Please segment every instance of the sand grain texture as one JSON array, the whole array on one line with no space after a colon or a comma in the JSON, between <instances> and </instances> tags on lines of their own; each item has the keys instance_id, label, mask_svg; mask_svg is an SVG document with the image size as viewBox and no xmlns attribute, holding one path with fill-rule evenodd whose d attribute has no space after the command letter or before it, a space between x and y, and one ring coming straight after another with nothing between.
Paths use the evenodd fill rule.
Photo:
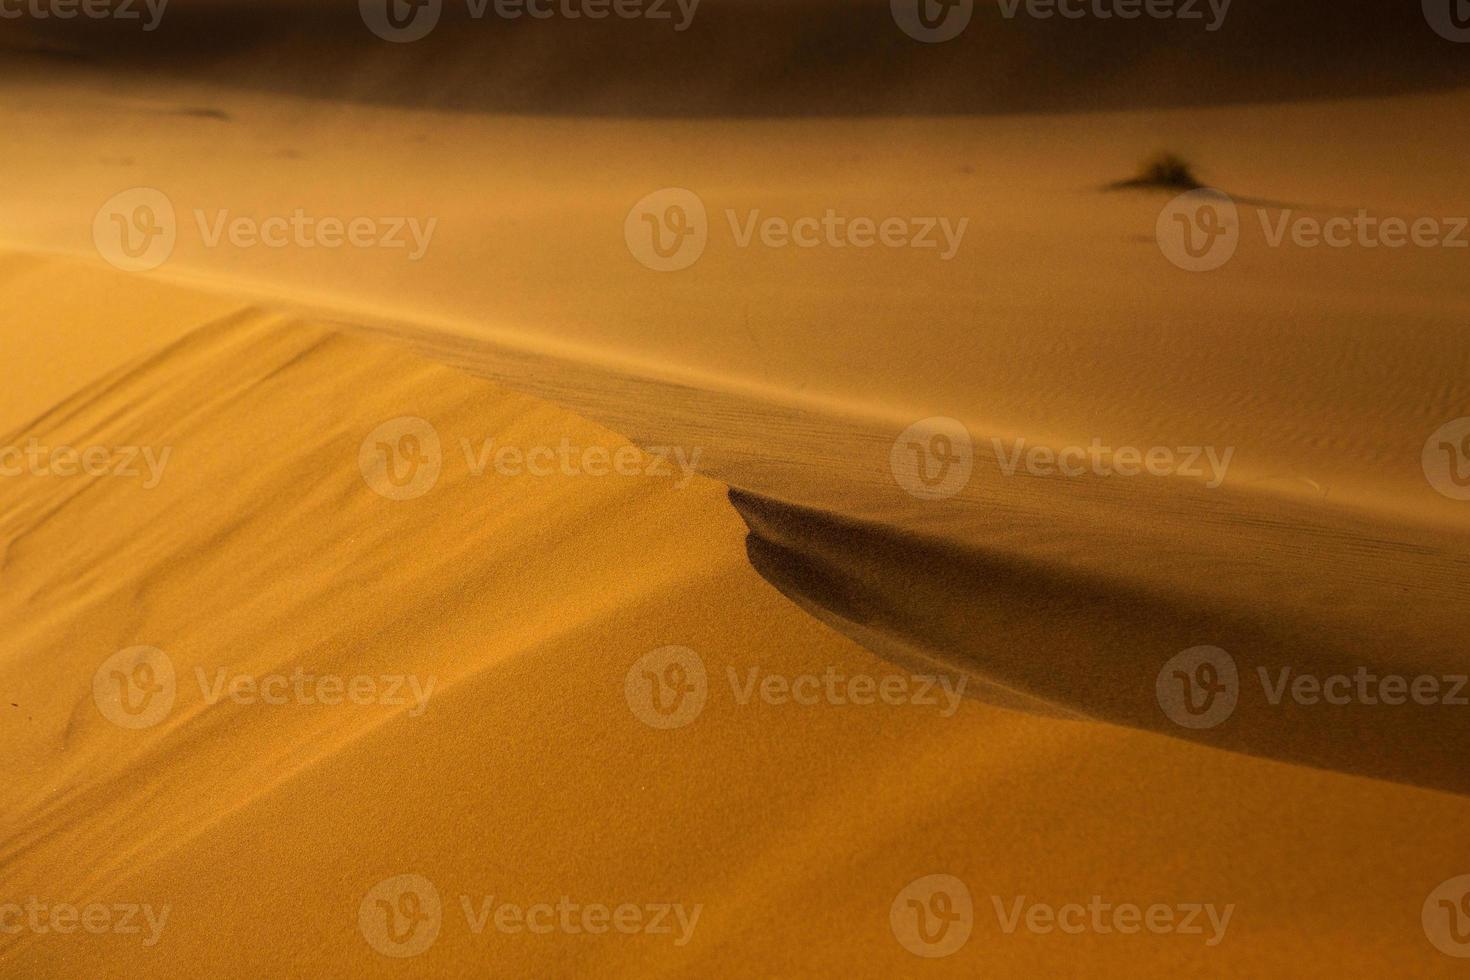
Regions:
<instances>
[{"instance_id":1,"label":"sand grain texture","mask_svg":"<svg viewBox=\"0 0 1470 980\"><path fill-rule=\"evenodd\" d=\"M620 444L619 437L537 400L290 318L248 312L225 317L88 388L27 430L47 439L147 440L176 446L175 468L158 489L8 484L4 522L7 634L2 658L6 735L23 765L4 786L4 892L63 900L146 901L173 906L163 943L144 950L133 937L6 936L0 958L7 976L260 974L282 966L314 976L449 975L575 970L609 974L905 973L916 961L888 933L887 903L912 878L941 869L969 880L978 900L1024 894L1058 902L1091 895L1238 903L1229 942L1207 951L1198 937L1005 936L985 908L964 953L938 965L952 972L1062 969L1084 953L1100 975L1128 975L1136 966L1261 971L1291 954L1321 969L1442 970L1449 962L1424 944L1416 919L1422 895L1462 853L1463 798L1263 761L1103 725L1039 718L966 701L951 719L919 707L886 713L738 705L722 676L726 667L886 673L890 667L788 603L746 564L742 524L719 484L699 477L679 491L642 480L474 480L449 451L440 487L417 501L391 502L370 491L356 465L358 440L384 417L417 413L446 433ZM92 705L90 675L106 653L142 641L168 650L179 667L435 674L440 688L420 719L396 709L206 706L191 679L166 723L140 733L109 726ZM663 939L472 934L458 908L459 894L508 900L677 901L705 904L695 940L680 949ZM423 957L398 962L373 954L355 928L357 902L381 878L411 871L435 881L447 903L441 937ZM658 732L635 719L620 692L627 667L647 650L671 642L701 650L711 674L710 703L692 727ZM87 276L57 264L53 276Z\"/></svg>"},{"instance_id":2,"label":"sand grain texture","mask_svg":"<svg viewBox=\"0 0 1470 980\"><path fill-rule=\"evenodd\" d=\"M1470 215L1464 175L1468 64L1416 11L1311 2L1240 4L1230 30L1200 38L1177 24L1009 24L987 10L954 46L910 44L880 4L716 2L689 35L651 34L648 26L447 24L423 45L379 44L348 5L175 3L179 15L145 38L94 25L0 23L6 180L0 183L0 446L148 447L171 454L157 485L102 476L0 478L0 733L10 765L0 785L0 902L145 903L170 910L156 946L129 935L0 930L0 977L965 976L1444 976L1460 967L1427 940L1420 909L1439 883L1470 871L1470 708L1240 704L1228 724L1185 730L1162 712L1154 682L1172 655L1200 644L1228 649L1241 671L1465 675L1470 512L1425 479L1425 440L1470 409L1470 285L1463 250L1271 247L1265 229L1283 217ZM1165 191L1111 188L1164 148L1240 204L1243 237L1232 261L1205 276L1174 268L1155 239ZM821 216L830 208L852 216L943 216L968 223L958 250L763 247L739 241L749 216ZM1103 901L1231 906L1228 936L1006 931L999 907ZM241 247L205 233L221 214L258 220L300 209L314 216L433 219L428 249ZM474 929L475 913L493 902L677 903L700 911L689 937ZM1016 444L1056 450L1095 439L1112 446L1232 448L1228 479L1005 473ZM776 704L739 694L751 677L827 675L964 680L967 697L951 705ZM302 673L432 683L420 705L211 702L212 679ZM908 425L932 415L957 418L974 439L973 478L948 500L920 500L897 485L889 453ZM974 897L974 935L954 956L921 960L895 939L889 908L910 881L956 875ZM698 451L696 472L639 477L474 472L494 446ZM708 214L709 243L683 272L646 269L623 233L634 202L669 186L693 190ZM93 233L103 202L139 186L168 198L178 239L166 263L142 275L114 269ZM114 725L98 701L112 655L143 645L163 651L176 674L176 701L150 728ZM432 883L443 903L435 941L412 958L379 955L367 927L379 883L409 873ZM644 657L671 645L694 651L707 674L707 702L685 727L657 728L634 705ZM372 466L385 422L418 418L440 438L442 469L430 490L396 500Z\"/></svg>"}]
</instances>

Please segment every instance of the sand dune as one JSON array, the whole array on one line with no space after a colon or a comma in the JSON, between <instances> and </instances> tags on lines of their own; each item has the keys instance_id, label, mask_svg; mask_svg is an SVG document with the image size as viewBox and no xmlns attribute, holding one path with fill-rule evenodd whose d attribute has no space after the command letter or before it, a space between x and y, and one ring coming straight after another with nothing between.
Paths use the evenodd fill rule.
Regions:
<instances>
[{"instance_id":1,"label":"sand dune","mask_svg":"<svg viewBox=\"0 0 1470 980\"><path fill-rule=\"evenodd\" d=\"M1470 212L1464 179L1467 61L1410 5L1240 4L1219 32L1172 20L1101 24L1007 18L983 3L962 39L930 46L903 36L886 4L705 2L688 31L655 22L484 23L455 13L413 45L380 41L352 4L176 3L157 31L0 17L7 176L0 189L0 667L0 725L13 770L0 784L0 977L635 976L1450 975L1470 946L1453 931L1469 904L1464 623L1470 567L1459 428L1470 404L1470 284L1459 247L1315 247L1295 240L1292 222L1431 218L1441 230ZM1201 275L1162 241L1177 186L1124 185L1154 152L1171 151L1237 208L1239 239L1229 260ZM852 219L899 222L903 247L858 243ZM770 219L827 236L811 248L759 229ZM365 245L323 240L324 221L372 228ZM1167 912L1170 928L1136 927L1149 908Z\"/></svg>"},{"instance_id":2,"label":"sand dune","mask_svg":"<svg viewBox=\"0 0 1470 980\"><path fill-rule=\"evenodd\" d=\"M882 661L787 602L746 563L743 524L716 481L570 477L476 479L455 442L490 437L508 444L627 445L621 438L545 403L308 323L249 310L204 323L169 347L84 388L6 441L171 445L173 463L152 491L125 479L8 484L3 530L8 632L0 665L7 736L22 764L4 787L4 894L59 902L169 905L159 943L145 948L142 935L5 935L0 970L8 976L260 974L282 967L314 976L478 975L485 972L905 974L920 962L893 940L888 905L911 880L940 871L968 881L977 907L975 938L941 972L1061 970L1084 955L1099 976L1178 968L1258 973L1290 955L1325 973L1350 969L1436 973L1451 963L1423 941L1417 907L1461 854L1462 798L1260 760L1103 724L1052 719L963 702L817 709L736 697L750 674L934 675ZM1085 901L1096 892L1116 901L1234 904L1227 941L1207 947L1209 935L1062 937L1004 931L992 903ZM472 930L460 903L503 902L676 903L703 908L686 945L671 935L549 936ZM435 680L425 706L208 704L194 670L263 677L295 671ZM430 420L445 442L443 470L431 493L398 502L375 493L359 468L360 443L384 420L407 414ZM110 724L93 703L93 674L113 652L142 643L166 651L177 673L177 700L159 724L135 731ZM414 959L379 957L358 930L358 905L380 880L412 872L434 883L444 905L438 939ZM688 727L656 730L631 711L624 678L645 653L674 643L697 651L709 676L708 701ZM31 274L86 286L96 274L45 262Z\"/></svg>"}]
</instances>

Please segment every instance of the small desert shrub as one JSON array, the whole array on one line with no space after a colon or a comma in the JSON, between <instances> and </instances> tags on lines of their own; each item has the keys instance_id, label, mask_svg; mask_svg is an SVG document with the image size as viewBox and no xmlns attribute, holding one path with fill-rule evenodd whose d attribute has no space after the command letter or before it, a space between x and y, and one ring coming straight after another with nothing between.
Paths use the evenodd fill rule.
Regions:
<instances>
[{"instance_id":1,"label":"small desert shrub","mask_svg":"<svg viewBox=\"0 0 1470 980\"><path fill-rule=\"evenodd\" d=\"M1145 161L1138 175L1133 179L1125 182L1124 186L1143 187L1154 187L1187 190L1195 190L1203 186L1195 176L1189 163L1175 153L1163 152Z\"/></svg>"}]
</instances>

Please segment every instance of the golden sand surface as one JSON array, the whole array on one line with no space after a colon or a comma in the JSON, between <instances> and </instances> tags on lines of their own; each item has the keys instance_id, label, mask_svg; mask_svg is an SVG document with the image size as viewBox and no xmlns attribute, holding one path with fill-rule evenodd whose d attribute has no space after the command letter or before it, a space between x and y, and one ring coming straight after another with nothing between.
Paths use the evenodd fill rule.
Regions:
<instances>
[{"instance_id":1,"label":"golden sand surface","mask_svg":"<svg viewBox=\"0 0 1470 980\"><path fill-rule=\"evenodd\" d=\"M1120 52L1111 70L1065 46L1050 90L1025 43L996 49L1005 96L853 55L834 79L892 86L857 113L833 110L823 85L785 79L779 29L734 19L770 45L743 103L739 70L698 45L678 55L689 91L647 87L632 60L604 73L606 102L576 94L576 66L601 57L584 34L558 73L544 68L553 46L511 44L480 72L476 47L368 47L308 32L226 51L230 32L119 63L2 24L5 174L0 193L0 709L0 978L158 977L1455 975L1470 949L1470 859L1470 706L1268 695L1277 676L1464 679L1470 535L1449 428L1470 411L1470 248L1313 247L1273 237L1283 221L1467 215L1462 132L1470 98L1441 52L1354 80L1316 46L1290 64L1200 53L1226 67L1172 100L1129 87L1193 67L1170 48ZM1181 152L1239 211L1236 253L1206 274L1178 268L1162 241L1175 188L1116 187L1159 147ZM929 223L934 248L795 244L763 237L762 218L820 221L827 214ZM394 223L403 247L260 244L229 229L293 217ZM939 493L902 464L930 443L937 417L965 444L965 481ZM674 205L702 212L700 248L678 269L638 235ZM1219 683L1190 654L1231 669L1228 716L1180 716L1166 685ZM163 218L172 249L146 269L117 244ZM1199 467L1124 475L1115 466L1128 449L1196 458ZM1111 473L1018 464L1096 445ZM771 15L822 19L815 3Z\"/></svg>"},{"instance_id":2,"label":"golden sand surface","mask_svg":"<svg viewBox=\"0 0 1470 980\"><path fill-rule=\"evenodd\" d=\"M742 523L712 479L482 479L452 447L432 493L398 502L371 492L358 468L359 441L384 418L415 414L450 439L626 446L624 439L540 400L299 320L248 308L198 323L178 341L96 380L24 431L48 443L168 444L176 456L157 488L39 481L9 490L3 528L7 631L0 677L15 771L3 786L5 893L72 902L169 906L157 944L135 935L7 935L0 959L6 976L218 975L469 976L547 972L908 975L921 962L893 941L888 905L910 880L941 871L971 883L976 906L975 938L940 970L1063 971L1083 955L1099 975L1126 975L1144 958L1150 968L1264 972L1288 955L1322 971L1435 972L1453 964L1425 943L1417 919L1422 890L1463 854L1463 797L1266 761L1117 727L993 708L973 699L887 709L739 702L750 673L907 675L791 606L746 563ZM1086 902L1095 892L1122 901L1235 904L1225 942L1200 936L1005 934L992 902ZM496 902L702 905L693 933L603 937L471 929L487 896ZM321 674L417 677L430 692L419 715L408 705L276 706L207 699L219 673L257 677ZM164 721L141 731L110 724L92 701L99 654L143 643L168 652L178 695ZM438 940L412 960L378 956L358 930L358 903L378 882L408 872L433 882L444 907ZM629 710L624 679L642 655L671 644L697 650L709 675L708 701L687 728L654 729ZM92 273L46 261L32 273L95 287ZM145 300L153 286L112 284L120 303Z\"/></svg>"}]
</instances>

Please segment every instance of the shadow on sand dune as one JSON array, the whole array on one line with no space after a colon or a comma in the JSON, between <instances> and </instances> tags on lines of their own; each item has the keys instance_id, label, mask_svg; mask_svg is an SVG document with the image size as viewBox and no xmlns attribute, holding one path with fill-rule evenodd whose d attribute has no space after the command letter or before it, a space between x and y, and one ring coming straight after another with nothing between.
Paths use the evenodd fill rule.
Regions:
<instances>
[{"instance_id":1,"label":"shadow on sand dune","mask_svg":"<svg viewBox=\"0 0 1470 980\"><path fill-rule=\"evenodd\" d=\"M732 490L729 497L749 527L749 560L765 579L814 616L873 650L907 666L925 665L964 673L978 682L967 693L1012 707L1097 719L1257 756L1458 793L1470 794L1470 771L1462 764L1470 744L1470 709L1449 704L1470 694L1452 677L1437 681L1437 703L1422 704L1378 679L1446 674L1403 662L1408 648L1397 646L1391 628L1369 638L1335 626L1330 611L1305 611L1294 621L1267 620L1245 602L1234 608L1214 608L952 542L945 542ZM1349 680L1297 699L1291 689L1304 674L1322 680L1344 674ZM1180 714L1194 729L1170 719L1181 707L1174 693L1213 708L1196 718ZM1175 660L1181 652L1203 646L1217 648L1215 667ZM1369 692L1368 700L1356 695L1360 682Z\"/></svg>"}]
</instances>

